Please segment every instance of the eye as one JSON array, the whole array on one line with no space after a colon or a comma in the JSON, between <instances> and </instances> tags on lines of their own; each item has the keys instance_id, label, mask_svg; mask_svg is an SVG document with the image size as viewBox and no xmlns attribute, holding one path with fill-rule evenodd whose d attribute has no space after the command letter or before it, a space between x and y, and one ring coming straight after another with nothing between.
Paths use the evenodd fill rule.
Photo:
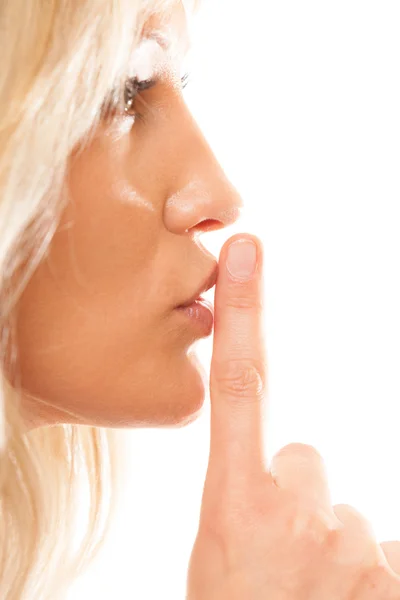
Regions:
<instances>
[{"instance_id":1,"label":"eye","mask_svg":"<svg viewBox=\"0 0 400 600\"><path fill-rule=\"evenodd\" d=\"M101 107L101 116L106 119L112 118L117 113L121 113L121 111L127 115L141 120L143 116L136 108L138 97L140 93L153 87L158 83L158 79L154 78L145 80L138 80L136 76L125 81L120 99L117 88L113 89ZM187 72L181 79L181 85L183 90L187 85L189 80L189 75Z\"/></svg>"},{"instance_id":2,"label":"eye","mask_svg":"<svg viewBox=\"0 0 400 600\"><path fill-rule=\"evenodd\" d=\"M132 78L127 80L124 91L124 112L140 118L142 116L139 112L134 110L135 100L139 93L143 91L147 90L153 87L157 84L158 80L156 79L151 79L140 81L137 80L137 78ZM185 73L181 80L181 86L183 90L188 84L189 80L189 73Z\"/></svg>"},{"instance_id":3,"label":"eye","mask_svg":"<svg viewBox=\"0 0 400 600\"><path fill-rule=\"evenodd\" d=\"M124 91L124 112L133 116L137 116L139 114L133 110L135 100L139 93L153 87L157 84L157 79L151 79L140 81L136 78L131 78L126 81Z\"/></svg>"}]
</instances>

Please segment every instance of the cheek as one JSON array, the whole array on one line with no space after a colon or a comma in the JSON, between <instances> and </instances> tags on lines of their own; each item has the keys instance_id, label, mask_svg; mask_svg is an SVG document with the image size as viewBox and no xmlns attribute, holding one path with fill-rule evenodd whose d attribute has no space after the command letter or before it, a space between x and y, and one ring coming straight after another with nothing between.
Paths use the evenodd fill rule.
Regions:
<instances>
[{"instance_id":1,"label":"cheek","mask_svg":"<svg viewBox=\"0 0 400 600\"><path fill-rule=\"evenodd\" d=\"M60 393L73 393L84 387L93 384L100 374L115 377L119 374L111 369L113 363L116 367L121 363L124 352L134 344L143 347L144 343L147 323L144 317L133 310L128 312L127 307L129 299L112 293L106 288L93 293L69 279L64 271L62 279L55 276L50 267L51 263L44 261L37 270L31 279L17 307L17 339L23 386L32 393L55 397ZM116 357L114 363L110 362L110 356Z\"/></svg>"},{"instance_id":2,"label":"cheek","mask_svg":"<svg viewBox=\"0 0 400 600\"><path fill-rule=\"evenodd\" d=\"M173 324L165 308L172 304L168 294L172 294L169 274L174 252L168 253L168 240L162 219L162 206L144 201L122 186L123 179L117 164L95 153L90 160L82 158L75 162L68 181L71 201L64 213L45 260L39 266L29 282L16 308L18 356L23 389L63 410L72 411L94 424L104 425L123 422L127 425L146 422L156 424L184 422L201 407L204 397L203 383L199 371L186 355L186 349L194 340Z\"/></svg>"},{"instance_id":3,"label":"cheek","mask_svg":"<svg viewBox=\"0 0 400 600\"><path fill-rule=\"evenodd\" d=\"M63 215L46 257L31 278L16 309L18 326L17 337L23 385L33 393L56 396L63 390L69 395L98 382L100 371L111 377L119 376L115 368L123 368L123 355L136 347L145 348L149 328L154 327L148 309L145 314L141 307L149 307L146 290L151 290L151 267L157 242L156 222L154 213L126 202L126 198L115 184L117 180L95 154L92 160L81 158L71 170L68 182L71 200ZM109 358L111 354L117 359L113 362Z\"/></svg>"},{"instance_id":4,"label":"cheek","mask_svg":"<svg viewBox=\"0 0 400 600\"><path fill-rule=\"evenodd\" d=\"M60 411L77 415L86 422L102 426L175 425L190 422L202 406L204 399L204 382L199 368L187 355L188 339L183 337L181 331L149 317L144 304L123 315L119 306L104 295L102 300L84 300L61 292L55 285L44 262L29 283L19 305L17 340L20 350L19 359L22 389Z\"/></svg>"},{"instance_id":5,"label":"cheek","mask_svg":"<svg viewBox=\"0 0 400 600\"><path fill-rule=\"evenodd\" d=\"M105 286L116 287L129 273L134 283L133 277L150 256L157 241L157 222L154 210L143 202L131 184L123 183L123 178L109 172L111 165L100 163L95 168L85 169L76 167L70 177L71 202L64 213L58 232L52 244L52 261L60 266L59 271L69 274L72 267L86 281L86 285L94 291L103 290ZM118 172L118 163L114 166Z\"/></svg>"}]
</instances>

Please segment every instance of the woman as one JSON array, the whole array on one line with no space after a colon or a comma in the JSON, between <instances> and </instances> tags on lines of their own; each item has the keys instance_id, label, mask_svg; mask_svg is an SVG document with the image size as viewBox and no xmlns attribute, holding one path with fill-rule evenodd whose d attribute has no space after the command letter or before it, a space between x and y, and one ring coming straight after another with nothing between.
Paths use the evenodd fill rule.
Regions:
<instances>
[{"instance_id":1,"label":"woman","mask_svg":"<svg viewBox=\"0 0 400 600\"><path fill-rule=\"evenodd\" d=\"M211 334L210 321L193 318L182 308L216 283L214 346L210 381L211 411L211 446L199 527L190 562L187 582L188 600L335 598L339 600L400 598L400 554L397 543L377 544L364 519L348 506L331 506L323 463L315 448L297 444L284 447L266 468L262 447L262 414L266 383L265 353L262 337L261 244L253 235L235 236L224 245L218 262L200 245L199 234L234 223L243 202L226 178L182 100L180 64L189 44L185 8L180 0L79 0L14 0L0 5L2 68L0 83L0 242L3 426L1 465L0 597L15 600L62 598L70 582L87 565L106 532L100 526L107 481L116 482L116 429L142 426L183 426L196 418L204 400L204 373L189 348L197 338ZM90 494L89 528L77 551L72 527L81 498L79 474L85 474ZM256 244L249 252L241 237ZM257 258L257 267L248 269L251 257ZM227 252L234 241L232 261Z\"/></svg>"}]
</instances>

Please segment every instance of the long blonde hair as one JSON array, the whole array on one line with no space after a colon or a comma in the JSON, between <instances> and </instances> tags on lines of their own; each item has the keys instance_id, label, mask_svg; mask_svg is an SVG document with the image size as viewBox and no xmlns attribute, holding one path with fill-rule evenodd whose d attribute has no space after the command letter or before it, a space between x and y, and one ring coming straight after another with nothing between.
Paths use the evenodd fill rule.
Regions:
<instances>
[{"instance_id":1,"label":"long blonde hair","mask_svg":"<svg viewBox=\"0 0 400 600\"><path fill-rule=\"evenodd\" d=\"M170 0L13 0L0 3L0 34L2 57L0 75L0 319L2 368L0 378L0 597L4 600L52 600L64 598L69 584L86 568L96 555L107 532L114 507L119 468L123 455L117 430L81 425L57 425L26 430L19 408L20 395L17 387L11 387L4 376L4 359L11 356L9 367L18 372L18 351L14 338L13 309L32 273L45 255L68 197L63 186L68 158L75 145L89 143L99 121L99 109L108 93L126 79L130 59L141 37L144 25L153 11L169 10ZM82 485L86 482L89 494L87 521L84 538L77 545L73 525L82 502Z\"/></svg>"}]
</instances>

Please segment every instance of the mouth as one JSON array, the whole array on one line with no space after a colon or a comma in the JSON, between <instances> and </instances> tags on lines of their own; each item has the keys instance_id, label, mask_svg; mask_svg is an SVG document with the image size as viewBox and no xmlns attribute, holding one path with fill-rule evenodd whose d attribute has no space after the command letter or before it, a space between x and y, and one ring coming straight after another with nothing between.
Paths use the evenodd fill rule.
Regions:
<instances>
[{"instance_id":1,"label":"mouth","mask_svg":"<svg viewBox=\"0 0 400 600\"><path fill-rule=\"evenodd\" d=\"M177 308L176 313L179 313L181 317L188 323L190 322L193 327L199 332L201 332L201 337L206 337L212 333L214 322L214 308L211 302L204 299L201 296L190 305L185 307L183 306Z\"/></svg>"},{"instance_id":2,"label":"mouth","mask_svg":"<svg viewBox=\"0 0 400 600\"><path fill-rule=\"evenodd\" d=\"M200 306L202 306L206 307L213 312L214 308L212 302L200 296L200 297L194 300L189 304L181 305L177 307L176 308L180 310L189 309L194 309Z\"/></svg>"}]
</instances>

